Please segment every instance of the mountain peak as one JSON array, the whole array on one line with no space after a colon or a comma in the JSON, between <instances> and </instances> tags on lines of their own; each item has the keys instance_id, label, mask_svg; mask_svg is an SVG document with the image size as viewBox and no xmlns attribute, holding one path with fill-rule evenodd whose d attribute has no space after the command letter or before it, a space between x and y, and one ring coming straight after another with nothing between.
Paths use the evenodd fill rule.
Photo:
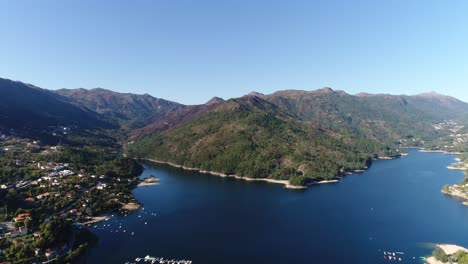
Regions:
<instances>
[{"instance_id":1,"label":"mountain peak","mask_svg":"<svg viewBox=\"0 0 468 264\"><path fill-rule=\"evenodd\" d=\"M336 92L331 88L329 87L323 87L323 88L316 90L318 91L326 93L332 93Z\"/></svg>"},{"instance_id":2,"label":"mountain peak","mask_svg":"<svg viewBox=\"0 0 468 264\"><path fill-rule=\"evenodd\" d=\"M416 96L431 97L448 97L448 96L438 93L434 91L430 91L432 92L421 93Z\"/></svg>"},{"instance_id":3,"label":"mountain peak","mask_svg":"<svg viewBox=\"0 0 468 264\"><path fill-rule=\"evenodd\" d=\"M343 95L347 95L347 93L341 90L335 90L329 87L323 87L323 88L313 91L313 92L321 94L334 94Z\"/></svg>"},{"instance_id":4,"label":"mountain peak","mask_svg":"<svg viewBox=\"0 0 468 264\"><path fill-rule=\"evenodd\" d=\"M253 91L248 94L246 95L249 96L255 96L260 97L265 95L263 93L255 92L257 91Z\"/></svg>"},{"instance_id":5,"label":"mountain peak","mask_svg":"<svg viewBox=\"0 0 468 264\"><path fill-rule=\"evenodd\" d=\"M223 98L217 97L216 96L212 98L207 102L206 101L206 105L210 105L223 102L226 101Z\"/></svg>"}]
</instances>

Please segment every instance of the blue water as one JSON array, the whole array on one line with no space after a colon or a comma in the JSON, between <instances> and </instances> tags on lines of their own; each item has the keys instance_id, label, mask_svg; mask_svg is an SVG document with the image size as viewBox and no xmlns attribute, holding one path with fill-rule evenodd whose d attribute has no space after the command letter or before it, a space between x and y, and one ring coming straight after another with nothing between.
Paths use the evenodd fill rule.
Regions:
<instances>
[{"instance_id":1,"label":"blue water","mask_svg":"<svg viewBox=\"0 0 468 264\"><path fill-rule=\"evenodd\" d=\"M395 160L375 162L365 173L347 176L340 183L314 186L302 191L284 189L281 185L221 178L147 163L142 178L153 174L160 178L160 186L141 187L134 190L134 194L144 205L144 209L126 216L116 216L92 229L100 238L98 245L91 250L87 259L89 263L124 263L149 254L160 257L192 260L196 263L364 263L389 263L383 257L383 251L404 252L401 263L422 263L418 258L431 253L433 243L453 243L468 247L468 208L459 201L444 195L440 191L445 184L454 184L464 179L461 171L448 170L446 166L454 162L455 156L436 153L422 153L412 149L410 155Z\"/></svg>"}]
</instances>

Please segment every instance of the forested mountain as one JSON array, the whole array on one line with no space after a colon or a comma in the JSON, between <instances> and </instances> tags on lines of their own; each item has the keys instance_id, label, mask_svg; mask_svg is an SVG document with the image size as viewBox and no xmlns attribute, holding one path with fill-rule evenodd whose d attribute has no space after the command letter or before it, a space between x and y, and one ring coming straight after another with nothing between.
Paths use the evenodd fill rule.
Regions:
<instances>
[{"instance_id":1,"label":"forested mountain","mask_svg":"<svg viewBox=\"0 0 468 264\"><path fill-rule=\"evenodd\" d=\"M292 179L292 183L303 182L309 179L319 179L332 178L347 171L364 168L375 153L383 156L396 155L390 148L378 142L366 139L358 135L352 136L353 140L345 142L341 138L301 122L298 117L282 109L273 103L254 95L249 95L241 98L228 100L205 112L198 116L167 129L140 138L128 146L128 155L135 157L147 157L224 173L250 177L284 179Z\"/></svg>"},{"instance_id":2,"label":"forested mountain","mask_svg":"<svg viewBox=\"0 0 468 264\"><path fill-rule=\"evenodd\" d=\"M372 157L395 156L401 140L411 139L412 144L427 142L445 136L447 131L434 129L434 125L450 118L460 120L468 111L468 105L451 97L434 94L427 94L411 96L377 95L362 94L350 95L342 91L335 91L327 87L314 91L300 91L296 90L280 91L270 95L255 93L239 98L226 101L217 101L214 106L199 106L203 111L188 108L184 114L190 118L171 119L170 126L153 125L136 131L133 135L134 141L128 147L128 153L135 157L152 158L192 167L249 177L265 177L279 179L291 179L295 183L315 179L331 178L345 172L365 167Z\"/></svg>"},{"instance_id":3,"label":"forested mountain","mask_svg":"<svg viewBox=\"0 0 468 264\"><path fill-rule=\"evenodd\" d=\"M147 94L141 95L126 93L119 93L100 88L91 89L89 90L81 88L79 89L61 89L54 92L67 97L70 101L81 104L112 120L117 122L127 128L133 129L138 128L161 119L164 119L175 112L183 110L186 106L173 102L153 97Z\"/></svg>"},{"instance_id":4,"label":"forested mountain","mask_svg":"<svg viewBox=\"0 0 468 264\"><path fill-rule=\"evenodd\" d=\"M25 128L30 129L42 129L51 126L63 125L64 126L79 126L83 128L116 128L116 126L95 112L81 105L68 102L65 98L48 90L42 89L29 84L0 78L0 127L21 129Z\"/></svg>"}]
</instances>

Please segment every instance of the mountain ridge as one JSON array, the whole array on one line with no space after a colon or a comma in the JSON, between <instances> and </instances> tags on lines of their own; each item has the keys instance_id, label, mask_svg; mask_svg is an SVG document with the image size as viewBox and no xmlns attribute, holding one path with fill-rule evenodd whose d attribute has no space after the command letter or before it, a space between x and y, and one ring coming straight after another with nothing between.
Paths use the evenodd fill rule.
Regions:
<instances>
[{"instance_id":1,"label":"mountain ridge","mask_svg":"<svg viewBox=\"0 0 468 264\"><path fill-rule=\"evenodd\" d=\"M453 136L468 123L468 104L453 97L432 93L411 96L382 94L362 94L354 95L327 87L311 91L297 90L283 90L268 94L253 92L237 98L225 99L215 97L202 105L185 105L143 94L120 93L101 88L89 89L62 89L54 91L0 78L0 127L14 125L18 128L34 125L43 126L68 124L87 129L107 129L109 135L117 133L127 155L136 158L151 158L185 166L250 177L288 180L295 184L304 184L315 179L331 179L353 170L366 168L374 158L398 156L400 146L423 146L438 150L452 141L452 151L466 150L462 142L457 145ZM440 129L451 125L451 129Z\"/></svg>"},{"instance_id":2,"label":"mountain ridge","mask_svg":"<svg viewBox=\"0 0 468 264\"><path fill-rule=\"evenodd\" d=\"M56 93L67 98L72 102L78 103L84 105L89 108L114 120L122 125L132 129L143 126L152 122L161 116L166 116L168 112L187 107L178 103L167 100L154 97L148 94L141 95L129 93L121 93L106 89L100 88L87 89L81 88L77 89L61 89L54 91Z\"/></svg>"}]
</instances>

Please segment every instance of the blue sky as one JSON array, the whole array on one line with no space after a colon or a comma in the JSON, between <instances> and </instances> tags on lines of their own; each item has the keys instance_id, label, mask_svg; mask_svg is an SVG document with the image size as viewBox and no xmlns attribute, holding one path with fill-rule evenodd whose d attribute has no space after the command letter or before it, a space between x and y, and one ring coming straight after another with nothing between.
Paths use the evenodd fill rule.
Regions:
<instances>
[{"instance_id":1,"label":"blue sky","mask_svg":"<svg viewBox=\"0 0 468 264\"><path fill-rule=\"evenodd\" d=\"M415 1L310 1L199 0L137 1L72 1L0 0L0 77L28 82L48 89L101 87L121 92L143 93L188 104L202 103L214 96L226 98L237 97L253 91L266 93L286 89L312 90L326 86L352 93L364 92L375 93L410 94L432 91L451 95L468 102L468 1Z\"/></svg>"}]
</instances>

